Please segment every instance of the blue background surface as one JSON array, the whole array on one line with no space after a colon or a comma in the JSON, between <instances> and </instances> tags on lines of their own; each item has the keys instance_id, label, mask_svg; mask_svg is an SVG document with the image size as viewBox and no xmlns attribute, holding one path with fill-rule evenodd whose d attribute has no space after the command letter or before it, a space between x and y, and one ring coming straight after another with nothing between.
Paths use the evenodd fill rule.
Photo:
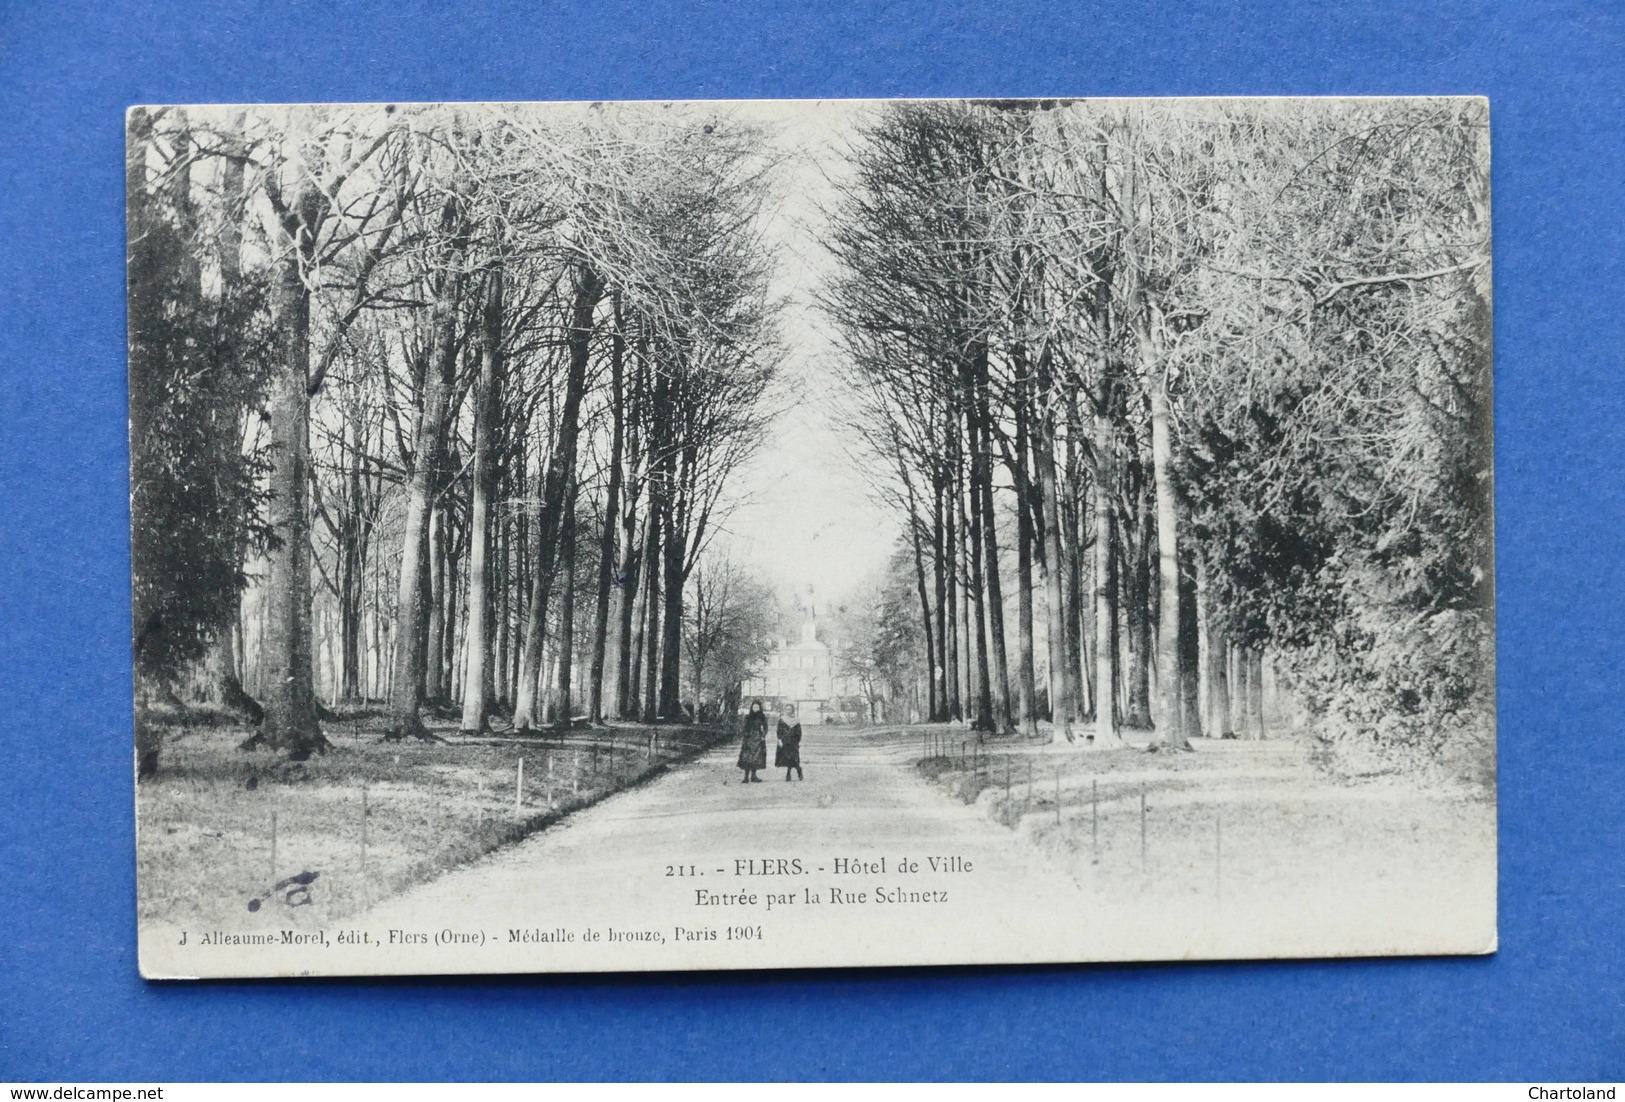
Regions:
<instances>
[{"instance_id":1,"label":"blue background surface","mask_svg":"<svg viewBox=\"0 0 1625 1102\"><path fill-rule=\"evenodd\" d=\"M1625 1074L1625 753L1620 730L1625 587L1621 477L1625 18L1618 3L1363 2L1013 3L618 0L459 4L220 0L198 5L0 2L0 893L0 1080L821 1078L1342 1079L1616 1079ZM588 978L145 985L134 961L121 157L123 109L132 102L1223 93L1479 93L1491 96L1495 215L1502 858L1500 955L1486 959Z\"/></svg>"}]
</instances>

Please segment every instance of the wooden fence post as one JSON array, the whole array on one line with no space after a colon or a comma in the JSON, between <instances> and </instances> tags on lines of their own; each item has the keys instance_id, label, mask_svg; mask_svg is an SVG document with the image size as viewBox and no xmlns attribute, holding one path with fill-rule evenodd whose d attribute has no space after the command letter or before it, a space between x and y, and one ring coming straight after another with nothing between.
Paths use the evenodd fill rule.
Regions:
<instances>
[{"instance_id":1,"label":"wooden fence post","mask_svg":"<svg viewBox=\"0 0 1625 1102\"><path fill-rule=\"evenodd\" d=\"M1140 790L1140 824L1142 869L1145 865L1147 858L1147 815L1146 792L1145 787L1142 783Z\"/></svg>"},{"instance_id":2,"label":"wooden fence post","mask_svg":"<svg viewBox=\"0 0 1625 1102\"><path fill-rule=\"evenodd\" d=\"M360 862L362 901L364 906L368 900L367 885L367 852L369 811L367 790L364 783L361 788L362 807L360 841Z\"/></svg>"},{"instance_id":3,"label":"wooden fence post","mask_svg":"<svg viewBox=\"0 0 1625 1102\"><path fill-rule=\"evenodd\" d=\"M1091 818L1092 858L1094 863L1098 863L1099 859L1098 832L1098 778L1091 778Z\"/></svg>"}]
</instances>

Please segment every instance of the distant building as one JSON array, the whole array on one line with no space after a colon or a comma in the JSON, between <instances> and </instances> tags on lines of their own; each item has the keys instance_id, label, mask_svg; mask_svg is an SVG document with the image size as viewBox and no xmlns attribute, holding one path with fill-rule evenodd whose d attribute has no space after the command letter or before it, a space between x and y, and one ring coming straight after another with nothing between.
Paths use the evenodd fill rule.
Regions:
<instances>
[{"instance_id":1,"label":"distant building","mask_svg":"<svg viewBox=\"0 0 1625 1102\"><path fill-rule=\"evenodd\" d=\"M743 682L743 695L746 705L751 699L762 698L773 711L788 703L797 705L798 718L805 723L820 723L828 719L842 718L842 699L856 697L863 695L857 679L836 673L834 655L829 646L817 638L817 617L809 601L805 606L799 640L779 640L762 667Z\"/></svg>"}]
</instances>

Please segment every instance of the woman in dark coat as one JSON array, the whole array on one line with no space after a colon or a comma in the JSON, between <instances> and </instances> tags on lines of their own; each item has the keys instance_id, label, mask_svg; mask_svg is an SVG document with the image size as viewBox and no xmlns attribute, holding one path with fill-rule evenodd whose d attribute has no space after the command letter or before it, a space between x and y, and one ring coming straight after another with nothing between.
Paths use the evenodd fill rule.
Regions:
<instances>
[{"instance_id":1,"label":"woman in dark coat","mask_svg":"<svg viewBox=\"0 0 1625 1102\"><path fill-rule=\"evenodd\" d=\"M754 700L745 719L741 748L736 765L745 773L741 783L760 782L757 771L766 767L766 746L767 718L760 700Z\"/></svg>"},{"instance_id":2,"label":"woman in dark coat","mask_svg":"<svg viewBox=\"0 0 1625 1102\"><path fill-rule=\"evenodd\" d=\"M780 718L777 725L776 738L775 767L786 767L785 780L790 782L792 770L798 779L804 780L800 757L800 750L803 732L800 722L788 723L785 718ZM795 710L791 707L788 711L788 719L795 719Z\"/></svg>"}]
</instances>

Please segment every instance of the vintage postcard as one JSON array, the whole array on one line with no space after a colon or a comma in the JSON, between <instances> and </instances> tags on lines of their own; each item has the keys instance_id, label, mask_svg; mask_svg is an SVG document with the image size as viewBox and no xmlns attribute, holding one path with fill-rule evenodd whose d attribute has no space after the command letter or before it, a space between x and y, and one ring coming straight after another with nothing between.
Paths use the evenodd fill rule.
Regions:
<instances>
[{"instance_id":1,"label":"vintage postcard","mask_svg":"<svg viewBox=\"0 0 1625 1102\"><path fill-rule=\"evenodd\" d=\"M139 958L148 978L763 968L1491 953L1497 945L1488 105L1476 98L1330 99L702 102L137 107L127 114L128 279Z\"/></svg>"}]
</instances>

